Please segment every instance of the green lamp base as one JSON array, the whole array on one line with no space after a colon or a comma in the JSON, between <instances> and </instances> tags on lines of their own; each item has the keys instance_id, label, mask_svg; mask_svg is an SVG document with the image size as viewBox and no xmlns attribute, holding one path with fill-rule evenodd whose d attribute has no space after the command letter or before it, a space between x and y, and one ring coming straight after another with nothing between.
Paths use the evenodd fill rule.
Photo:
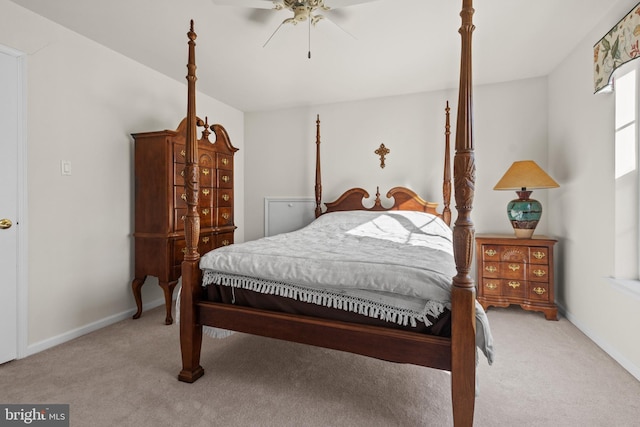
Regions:
<instances>
[{"instance_id":1,"label":"green lamp base","mask_svg":"<svg viewBox=\"0 0 640 427\"><path fill-rule=\"evenodd\" d=\"M531 191L517 191L519 198L510 202L507 207L507 215L512 225L517 238L531 238L541 217L542 211L542 206L538 201L529 198Z\"/></svg>"}]
</instances>

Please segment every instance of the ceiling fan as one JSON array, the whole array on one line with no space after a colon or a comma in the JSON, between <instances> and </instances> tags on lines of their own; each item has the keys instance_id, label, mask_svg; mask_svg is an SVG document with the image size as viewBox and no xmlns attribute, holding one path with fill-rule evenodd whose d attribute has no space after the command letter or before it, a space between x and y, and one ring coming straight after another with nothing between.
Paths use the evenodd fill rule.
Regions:
<instances>
[{"instance_id":1,"label":"ceiling fan","mask_svg":"<svg viewBox=\"0 0 640 427\"><path fill-rule=\"evenodd\" d=\"M311 25L315 25L320 21L327 18L319 12L332 11L336 9L354 5L373 2L378 0L212 0L214 4L245 7L257 9L287 10L293 13L293 16L286 19L280 24L267 40L263 46L266 46L273 37L283 25L289 24L296 25L302 22L308 22L309 28L309 44L310 46L310 31ZM311 50L309 46L308 58L311 58ZM351 35L351 34L334 22L341 29Z\"/></svg>"}]
</instances>

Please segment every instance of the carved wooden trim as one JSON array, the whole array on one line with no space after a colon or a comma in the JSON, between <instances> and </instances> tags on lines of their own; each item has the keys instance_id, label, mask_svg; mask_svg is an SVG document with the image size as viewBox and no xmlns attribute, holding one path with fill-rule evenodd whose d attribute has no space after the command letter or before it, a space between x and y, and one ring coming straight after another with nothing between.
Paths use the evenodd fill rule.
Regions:
<instances>
[{"instance_id":1,"label":"carved wooden trim","mask_svg":"<svg viewBox=\"0 0 640 427\"><path fill-rule=\"evenodd\" d=\"M187 109L186 126L186 153L185 184L187 208L187 212L185 220L185 233L186 247L185 260L193 261L199 259L198 248L198 244L200 228L200 220L197 208L198 204L199 185L198 180L199 175L197 133L196 100L196 91L195 87L197 79L196 75L195 52L195 41L197 37L193 27L193 20L191 20L190 31L188 32L189 44L188 64L187 65L188 73L186 78L188 83Z\"/></svg>"},{"instance_id":2,"label":"carved wooden trim","mask_svg":"<svg viewBox=\"0 0 640 427\"><path fill-rule=\"evenodd\" d=\"M327 208L325 213L340 211L362 210L367 211L378 211L407 210L420 211L440 216L437 211L437 203L425 201L413 191L404 187L395 187L388 191L386 195L387 199L393 200L390 207L384 207L380 198L379 188L377 188L374 205L370 207L366 207L363 202L370 197L369 193L365 190L361 188L353 188L346 191L335 202L329 202L325 204Z\"/></svg>"},{"instance_id":3,"label":"carved wooden trim","mask_svg":"<svg viewBox=\"0 0 640 427\"><path fill-rule=\"evenodd\" d=\"M461 35L462 49L459 93L454 164L454 181L456 208L458 213L454 228L454 241L458 243L454 248L457 269L458 273L454 280L455 285L467 288L471 288L475 285L469 274L472 258L472 253L474 230L471 214L475 189L475 165L473 141L473 124L471 48L471 39L474 28L472 21L474 10L472 6L472 0L463 0L463 7L461 13L462 25L459 31Z\"/></svg>"},{"instance_id":4,"label":"carved wooden trim","mask_svg":"<svg viewBox=\"0 0 640 427\"><path fill-rule=\"evenodd\" d=\"M196 36L193 20L191 20L188 34L189 42L187 85L187 116L185 120L186 130L186 151L185 186L188 210L185 222L186 253L181 268L183 284L181 293L180 334L182 369L178 377L181 381L192 382L196 380L204 374L204 370L200 365L200 357L202 337L202 326L198 323L195 302L201 298L202 291L199 264L198 242L200 230L200 218L197 210L198 200L198 183L199 177L198 164L197 121L195 105L196 84L195 45Z\"/></svg>"},{"instance_id":5,"label":"carved wooden trim","mask_svg":"<svg viewBox=\"0 0 640 427\"><path fill-rule=\"evenodd\" d=\"M319 115L317 115L316 126L316 162L315 185L315 199L316 203L315 214L316 218L322 214L322 209L321 205L322 195L321 174L320 153L320 146L321 142L320 131L320 122Z\"/></svg>"},{"instance_id":6,"label":"carved wooden trim","mask_svg":"<svg viewBox=\"0 0 640 427\"><path fill-rule=\"evenodd\" d=\"M450 110L449 103L447 100L445 111L445 151L444 162L443 193L443 204L442 219L449 225L451 222L451 212L450 208L451 192L451 171L450 148Z\"/></svg>"},{"instance_id":7,"label":"carved wooden trim","mask_svg":"<svg viewBox=\"0 0 640 427\"><path fill-rule=\"evenodd\" d=\"M471 355L475 353L474 339L476 330L475 315L475 284L469 273L473 256L474 230L471 214L475 187L475 166L473 136L472 67L472 35L474 28L472 20L474 11L471 0L464 0L460 14L462 22L459 32L461 36L461 60L458 107L456 129L456 152L454 158L454 182L457 217L453 232L454 252L457 274L453 279L451 299L452 309L452 367L451 386L454 422L454 426L473 426L475 400L475 360Z\"/></svg>"}]
</instances>

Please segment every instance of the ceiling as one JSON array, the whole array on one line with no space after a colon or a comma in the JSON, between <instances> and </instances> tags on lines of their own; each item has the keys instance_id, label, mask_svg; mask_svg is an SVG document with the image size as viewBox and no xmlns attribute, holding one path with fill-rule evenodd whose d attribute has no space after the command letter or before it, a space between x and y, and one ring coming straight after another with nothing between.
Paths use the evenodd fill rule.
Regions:
<instances>
[{"instance_id":1,"label":"ceiling","mask_svg":"<svg viewBox=\"0 0 640 427\"><path fill-rule=\"evenodd\" d=\"M333 11L333 19L320 21L311 31L311 59L307 58L310 31L306 24L283 26L265 47L262 46L282 21L292 15L287 11L268 11L215 4L213 0L11 0L22 6L181 82L185 82L189 20L194 18L197 41L198 90L244 112L270 110L452 88L458 85L460 38L459 33L461 0L378 0ZM476 27L473 37L474 64L473 68L474 84L492 83L546 75L558 65L611 8L625 0L476 0L474 20Z\"/></svg>"}]
</instances>

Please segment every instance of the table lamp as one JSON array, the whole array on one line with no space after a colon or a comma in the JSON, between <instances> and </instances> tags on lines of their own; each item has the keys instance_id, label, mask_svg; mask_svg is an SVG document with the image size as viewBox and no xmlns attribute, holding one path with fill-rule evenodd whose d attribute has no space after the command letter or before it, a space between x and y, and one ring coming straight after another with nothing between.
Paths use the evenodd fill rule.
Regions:
<instances>
[{"instance_id":1,"label":"table lamp","mask_svg":"<svg viewBox=\"0 0 640 427\"><path fill-rule=\"evenodd\" d=\"M531 238L537 225L542 213L542 205L536 200L530 199L531 190L535 189L556 188L560 185L555 181L533 161L529 160L514 162L495 186L493 190L515 190L520 198L510 201L507 207L507 214L512 225L517 238Z\"/></svg>"}]
</instances>

